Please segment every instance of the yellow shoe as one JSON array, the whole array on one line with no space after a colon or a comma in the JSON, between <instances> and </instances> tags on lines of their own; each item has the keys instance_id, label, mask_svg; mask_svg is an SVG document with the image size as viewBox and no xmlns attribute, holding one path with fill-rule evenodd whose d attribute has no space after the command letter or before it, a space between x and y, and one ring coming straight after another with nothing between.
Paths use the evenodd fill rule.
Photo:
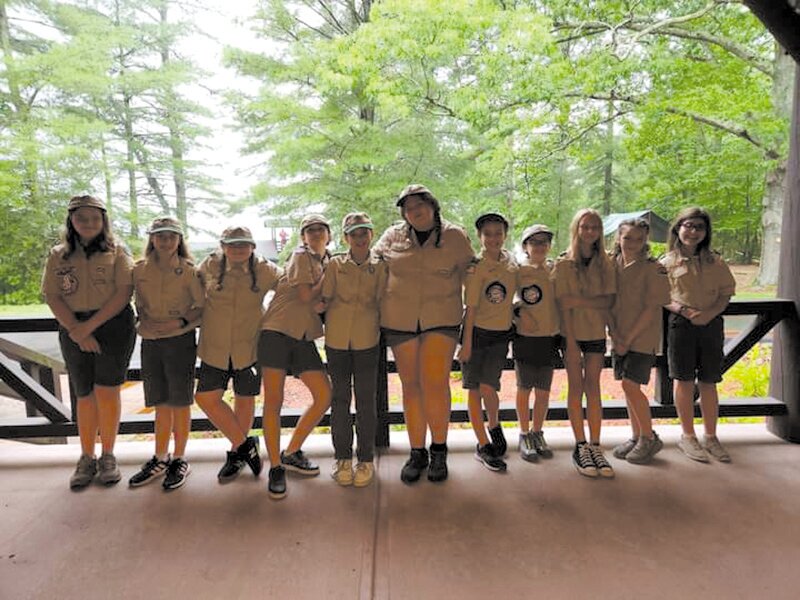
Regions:
<instances>
[{"instance_id":1,"label":"yellow shoe","mask_svg":"<svg viewBox=\"0 0 800 600\"><path fill-rule=\"evenodd\" d=\"M356 466L353 481L354 487L364 487L370 484L374 477L374 466L373 462L359 462Z\"/></svg>"},{"instance_id":2,"label":"yellow shoe","mask_svg":"<svg viewBox=\"0 0 800 600\"><path fill-rule=\"evenodd\" d=\"M340 459L336 461L332 474L332 478L341 486L348 486L353 485L354 478L351 460Z\"/></svg>"}]
</instances>

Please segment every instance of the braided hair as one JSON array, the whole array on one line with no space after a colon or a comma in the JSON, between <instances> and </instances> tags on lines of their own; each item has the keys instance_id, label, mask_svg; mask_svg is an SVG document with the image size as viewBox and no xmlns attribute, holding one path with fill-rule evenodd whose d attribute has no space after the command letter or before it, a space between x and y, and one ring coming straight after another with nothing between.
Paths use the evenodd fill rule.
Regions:
<instances>
[{"instance_id":1,"label":"braided hair","mask_svg":"<svg viewBox=\"0 0 800 600\"><path fill-rule=\"evenodd\" d=\"M251 285L250 290L255 293L259 293L260 290L257 284L257 275L255 270L256 262L256 258L254 253L251 253L248 262L251 280ZM216 291L223 291L224 281L227 269L227 257L223 251L220 263L220 271L216 287Z\"/></svg>"}]
</instances>

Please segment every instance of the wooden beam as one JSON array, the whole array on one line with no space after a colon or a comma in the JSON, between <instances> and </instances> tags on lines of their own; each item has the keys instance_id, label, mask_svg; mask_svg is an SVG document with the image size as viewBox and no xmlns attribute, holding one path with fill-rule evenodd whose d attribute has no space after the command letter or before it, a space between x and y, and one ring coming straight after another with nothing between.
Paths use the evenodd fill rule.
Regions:
<instances>
[{"instance_id":1,"label":"wooden beam","mask_svg":"<svg viewBox=\"0 0 800 600\"><path fill-rule=\"evenodd\" d=\"M795 83L789 156L787 161L781 237L778 288L777 292L780 297L792 300L800 311L800 223L800 61L795 70ZM770 395L779 398L787 405L788 413L786 417L769 418L768 425L769 430L788 441L800 442L800 321L795 317L783 321L776 329L771 364ZM795 35L800 39L800 25L795 25Z\"/></svg>"},{"instance_id":2,"label":"wooden beam","mask_svg":"<svg viewBox=\"0 0 800 600\"><path fill-rule=\"evenodd\" d=\"M797 8L793 8L787 0L744 0L744 4L761 20L784 50L793 57L796 62L800 65L800 15Z\"/></svg>"},{"instance_id":3,"label":"wooden beam","mask_svg":"<svg viewBox=\"0 0 800 600\"><path fill-rule=\"evenodd\" d=\"M0 378L31 405L52 422L61 423L70 421L72 417L70 409L64 405L52 394L23 370L21 366L0 352Z\"/></svg>"}]
</instances>

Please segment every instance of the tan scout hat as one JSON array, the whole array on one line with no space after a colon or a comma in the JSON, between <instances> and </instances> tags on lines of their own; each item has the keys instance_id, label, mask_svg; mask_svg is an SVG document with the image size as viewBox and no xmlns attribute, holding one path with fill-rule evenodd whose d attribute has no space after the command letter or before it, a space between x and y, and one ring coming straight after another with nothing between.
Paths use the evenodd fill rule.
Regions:
<instances>
[{"instance_id":1,"label":"tan scout hat","mask_svg":"<svg viewBox=\"0 0 800 600\"><path fill-rule=\"evenodd\" d=\"M489 212L479 216L475 222L476 229L480 230L483 226L485 224L489 222L495 222L503 224L506 231L508 231L509 223L507 219L502 215L498 213Z\"/></svg>"},{"instance_id":2,"label":"tan scout hat","mask_svg":"<svg viewBox=\"0 0 800 600\"><path fill-rule=\"evenodd\" d=\"M147 233L151 235L162 232L172 232L183 236L183 231L180 223L177 219L168 216L154 218Z\"/></svg>"},{"instance_id":3,"label":"tan scout hat","mask_svg":"<svg viewBox=\"0 0 800 600\"><path fill-rule=\"evenodd\" d=\"M312 214L314 213L304 216L301 222L301 226L300 231L301 235L308 227L315 225L321 225L325 226L330 233L330 226L326 218L319 214Z\"/></svg>"},{"instance_id":4,"label":"tan scout hat","mask_svg":"<svg viewBox=\"0 0 800 600\"><path fill-rule=\"evenodd\" d=\"M528 239L533 236L537 234L546 234L552 241L553 235L552 231L545 225L541 224L535 224L526 228L523 232L521 239L521 245L524 246Z\"/></svg>"},{"instance_id":5,"label":"tan scout hat","mask_svg":"<svg viewBox=\"0 0 800 600\"><path fill-rule=\"evenodd\" d=\"M406 199L408 196L417 195L421 196L424 200L432 205L435 210L439 210L440 206L438 201L428 188L420 184L410 184L403 189L399 195L396 202L396 206L401 207L405 204Z\"/></svg>"},{"instance_id":6,"label":"tan scout hat","mask_svg":"<svg viewBox=\"0 0 800 600\"><path fill-rule=\"evenodd\" d=\"M75 196L70 199L68 206L68 212L84 207L91 207L106 211L106 208L101 200L91 195L84 195L80 196Z\"/></svg>"},{"instance_id":7,"label":"tan scout hat","mask_svg":"<svg viewBox=\"0 0 800 600\"><path fill-rule=\"evenodd\" d=\"M228 227L223 231L220 242L224 244L243 243L249 243L255 247L256 245L251 232L247 227Z\"/></svg>"},{"instance_id":8,"label":"tan scout hat","mask_svg":"<svg viewBox=\"0 0 800 600\"><path fill-rule=\"evenodd\" d=\"M360 212L353 212L355 213L350 213L345 216L342 223L342 230L345 235L348 234L357 229L363 228L368 229L373 229L373 224L370 218L366 213Z\"/></svg>"}]
</instances>

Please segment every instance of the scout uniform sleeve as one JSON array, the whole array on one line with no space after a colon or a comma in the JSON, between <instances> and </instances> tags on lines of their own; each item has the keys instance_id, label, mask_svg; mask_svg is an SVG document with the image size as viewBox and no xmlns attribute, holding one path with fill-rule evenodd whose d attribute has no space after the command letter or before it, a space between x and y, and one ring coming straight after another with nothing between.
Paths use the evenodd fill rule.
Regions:
<instances>
[{"instance_id":1,"label":"scout uniform sleeve","mask_svg":"<svg viewBox=\"0 0 800 600\"><path fill-rule=\"evenodd\" d=\"M462 228L458 228L459 233L460 233L458 245L458 266L459 272L464 273L469 266L474 261L475 256L468 237Z\"/></svg>"},{"instance_id":2,"label":"scout uniform sleeve","mask_svg":"<svg viewBox=\"0 0 800 600\"><path fill-rule=\"evenodd\" d=\"M193 269L193 271L189 286L189 292L192 299L193 306L199 308L204 307L205 303L205 289L202 277L199 269Z\"/></svg>"},{"instance_id":3,"label":"scout uniform sleeve","mask_svg":"<svg viewBox=\"0 0 800 600\"><path fill-rule=\"evenodd\" d=\"M717 257L717 262L719 269L719 292L720 296L734 296L736 289L736 282L728 265L721 257Z\"/></svg>"},{"instance_id":4,"label":"scout uniform sleeve","mask_svg":"<svg viewBox=\"0 0 800 600\"><path fill-rule=\"evenodd\" d=\"M606 260L604 264L604 269L605 271L603 279L603 295L617 295L617 271L612 260Z\"/></svg>"},{"instance_id":5,"label":"scout uniform sleeve","mask_svg":"<svg viewBox=\"0 0 800 600\"><path fill-rule=\"evenodd\" d=\"M47 257L42 277L42 294L54 296L60 295L61 291L60 281L55 272L55 264L59 259L58 255L59 247L53 248Z\"/></svg>"},{"instance_id":6,"label":"scout uniform sleeve","mask_svg":"<svg viewBox=\"0 0 800 600\"><path fill-rule=\"evenodd\" d=\"M328 301L334 297L336 290L336 284L338 268L338 260L331 260L326 268L324 273L321 294L322 298Z\"/></svg>"},{"instance_id":7,"label":"scout uniform sleeve","mask_svg":"<svg viewBox=\"0 0 800 600\"><path fill-rule=\"evenodd\" d=\"M646 302L648 306L663 306L670 303L670 287L666 269L662 264L655 262L650 263L651 268L648 271L648 282Z\"/></svg>"},{"instance_id":8,"label":"scout uniform sleeve","mask_svg":"<svg viewBox=\"0 0 800 600\"><path fill-rule=\"evenodd\" d=\"M565 261L559 261L555 266L552 272L551 278L554 284L554 292L557 299L570 294L570 288L568 279L569 269L569 264Z\"/></svg>"},{"instance_id":9,"label":"scout uniform sleeve","mask_svg":"<svg viewBox=\"0 0 800 600\"><path fill-rule=\"evenodd\" d=\"M378 260L376 264L377 275L376 292L376 300L379 304L385 293L388 276L388 265L382 260Z\"/></svg>"},{"instance_id":10,"label":"scout uniform sleeve","mask_svg":"<svg viewBox=\"0 0 800 600\"><path fill-rule=\"evenodd\" d=\"M116 252L115 263L114 267L115 271L114 277L116 287L120 287L133 285L133 278L132 274L134 264L133 260L127 250L121 246L117 246L115 252Z\"/></svg>"},{"instance_id":11,"label":"scout uniform sleeve","mask_svg":"<svg viewBox=\"0 0 800 600\"><path fill-rule=\"evenodd\" d=\"M481 291L483 280L479 267L480 263L472 262L466 267L464 302L467 307L477 308L479 304L481 295Z\"/></svg>"},{"instance_id":12,"label":"scout uniform sleeve","mask_svg":"<svg viewBox=\"0 0 800 600\"><path fill-rule=\"evenodd\" d=\"M289 284L294 287L301 284L315 285L310 255L306 250L295 251L291 257L287 265L286 270L287 279Z\"/></svg>"}]
</instances>

